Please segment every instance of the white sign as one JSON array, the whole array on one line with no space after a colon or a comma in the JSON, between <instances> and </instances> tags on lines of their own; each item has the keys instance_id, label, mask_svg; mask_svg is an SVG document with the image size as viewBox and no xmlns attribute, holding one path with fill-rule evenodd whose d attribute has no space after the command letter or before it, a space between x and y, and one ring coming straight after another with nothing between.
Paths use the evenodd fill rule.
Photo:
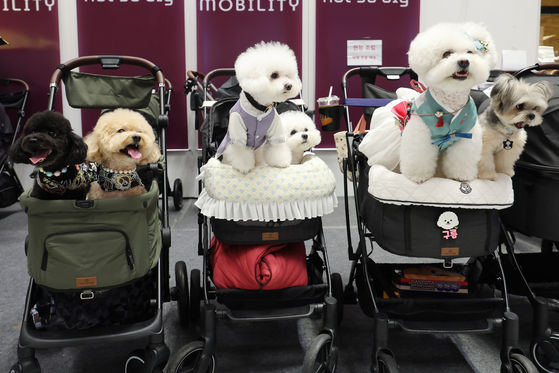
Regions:
<instances>
[{"instance_id":1,"label":"white sign","mask_svg":"<svg viewBox=\"0 0 559 373\"><path fill-rule=\"evenodd\" d=\"M382 40L347 40L347 66L359 66L382 65Z\"/></svg>"}]
</instances>

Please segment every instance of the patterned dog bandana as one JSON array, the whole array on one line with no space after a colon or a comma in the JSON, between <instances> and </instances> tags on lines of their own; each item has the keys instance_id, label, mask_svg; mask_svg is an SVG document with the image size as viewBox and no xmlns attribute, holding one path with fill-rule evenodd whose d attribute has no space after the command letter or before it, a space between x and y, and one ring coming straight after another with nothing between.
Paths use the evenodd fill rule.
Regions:
<instances>
[{"instance_id":1,"label":"patterned dog bandana","mask_svg":"<svg viewBox=\"0 0 559 373\"><path fill-rule=\"evenodd\" d=\"M63 195L68 189L73 190L83 188L89 188L90 184L97 179L97 164L86 162L73 166L77 168L77 173L74 179L59 180L58 176L63 174L67 171L56 172L54 173L46 171L46 172L41 169L35 173L35 179L38 185L45 191L55 194Z\"/></svg>"},{"instance_id":2,"label":"patterned dog bandana","mask_svg":"<svg viewBox=\"0 0 559 373\"><path fill-rule=\"evenodd\" d=\"M118 170L114 170L103 168L99 171L98 178L98 182L102 190L107 191L124 191L137 186L144 186L139 175L136 170L126 171Z\"/></svg>"}]
</instances>

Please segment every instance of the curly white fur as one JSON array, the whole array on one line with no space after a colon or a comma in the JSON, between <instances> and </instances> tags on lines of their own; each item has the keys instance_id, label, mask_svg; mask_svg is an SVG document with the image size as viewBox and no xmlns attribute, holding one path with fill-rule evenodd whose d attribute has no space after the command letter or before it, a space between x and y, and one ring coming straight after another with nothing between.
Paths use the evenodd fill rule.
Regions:
<instances>
[{"instance_id":1,"label":"curly white fur","mask_svg":"<svg viewBox=\"0 0 559 373\"><path fill-rule=\"evenodd\" d=\"M243 91L239 99L242 109L253 117L261 118L265 112L252 105L247 97L246 93L253 97L258 104L268 107L275 102L282 102L299 94L302 84L298 74L298 67L294 52L287 45L276 42L265 43L261 43L249 48L239 55L235 63L236 76ZM223 163L231 165L241 172L246 173L256 166L256 160L253 147L247 146L247 127L239 115L231 115L228 130L232 140L223 151ZM262 147L263 156L266 164L271 166L285 168L291 164L291 153L281 132L281 125L278 115L266 135L267 140L273 138L273 141L267 141Z\"/></svg>"},{"instance_id":2,"label":"curly white fur","mask_svg":"<svg viewBox=\"0 0 559 373\"><path fill-rule=\"evenodd\" d=\"M436 101L449 112L457 111L468 102L471 88L487 80L489 74L497 59L497 52L493 41L489 33L482 25L474 23L440 23L417 35L411 43L408 53L410 67L414 70L429 89ZM440 156L438 146L432 143L430 131L419 115L412 115L402 134L400 154L400 170L406 177L417 183L421 183L436 175L437 167L445 177L461 181L468 181L477 178L477 165L480 159L482 146L481 131L478 121L469 132L473 135L471 139L460 139L450 146ZM484 50L481 42L486 43Z\"/></svg>"},{"instance_id":3,"label":"curly white fur","mask_svg":"<svg viewBox=\"0 0 559 373\"><path fill-rule=\"evenodd\" d=\"M287 146L291 149L292 159L291 164L300 164L305 152L321 143L321 134L314 122L308 115L303 112L297 111L288 111L280 115L282 121L282 125L286 139Z\"/></svg>"}]
</instances>

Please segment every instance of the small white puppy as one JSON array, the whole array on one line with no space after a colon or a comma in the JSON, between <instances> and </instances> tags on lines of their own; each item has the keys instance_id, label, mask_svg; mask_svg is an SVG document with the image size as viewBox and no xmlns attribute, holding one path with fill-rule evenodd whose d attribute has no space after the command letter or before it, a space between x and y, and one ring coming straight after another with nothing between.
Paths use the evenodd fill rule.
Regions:
<instances>
[{"instance_id":1,"label":"small white puppy","mask_svg":"<svg viewBox=\"0 0 559 373\"><path fill-rule=\"evenodd\" d=\"M287 45L276 42L265 43L261 43L249 48L238 56L234 66L237 78L242 91L239 99L230 112L228 131L217 151L216 158L223 154L223 163L228 164L243 173L248 173L256 166L254 150L264 146L263 155L266 164L271 166L285 168L291 164L291 152L285 142L285 138L280 118L275 108L275 104L297 96L300 92L302 84L298 74L298 69L295 54Z\"/></svg>"},{"instance_id":2,"label":"small white puppy","mask_svg":"<svg viewBox=\"0 0 559 373\"><path fill-rule=\"evenodd\" d=\"M497 180L497 173L504 173L511 177L514 176L514 164L519 158L524 148L527 138L524 126L536 126L542 123L542 115L548 106L548 101L553 95L553 85L549 82L544 80L533 84L529 84L507 73L503 73L497 79L491 91L490 105L479 117L483 132L483 144L482 157L479 163L478 179Z\"/></svg>"},{"instance_id":3,"label":"small white puppy","mask_svg":"<svg viewBox=\"0 0 559 373\"><path fill-rule=\"evenodd\" d=\"M280 115L281 118L287 145L291 150L292 159L290 164L300 164L303 158L304 152L305 152L321 143L321 134L314 122L308 115L300 111L288 111Z\"/></svg>"},{"instance_id":4,"label":"small white puppy","mask_svg":"<svg viewBox=\"0 0 559 373\"><path fill-rule=\"evenodd\" d=\"M460 181L470 181L477 177L478 170L477 166L480 159L482 146L481 129L477 120L477 110L473 101L469 95L471 88L486 81L497 59L497 51L490 35L482 25L474 23L440 23L417 35L411 43L408 53L410 67L415 71L428 89L413 101L408 121L402 133L400 155L400 172L414 182L421 183L434 176L440 163L441 176Z\"/></svg>"}]
</instances>

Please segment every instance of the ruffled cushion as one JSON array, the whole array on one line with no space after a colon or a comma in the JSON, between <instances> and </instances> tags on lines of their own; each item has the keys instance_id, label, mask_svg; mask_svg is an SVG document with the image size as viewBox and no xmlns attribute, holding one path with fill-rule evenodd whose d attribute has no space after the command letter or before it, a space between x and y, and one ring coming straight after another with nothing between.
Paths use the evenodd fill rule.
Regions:
<instances>
[{"instance_id":1,"label":"ruffled cushion","mask_svg":"<svg viewBox=\"0 0 559 373\"><path fill-rule=\"evenodd\" d=\"M247 174L242 173L214 158L210 159L202 169L201 176L204 180L204 188L195 204L202 212L206 216L235 221L244 220L256 220L260 221L301 219L318 217L332 212L337 205L337 198L334 192L336 184L334 175L327 165L314 154L307 154L300 165L292 165L286 168L264 167L257 167Z\"/></svg>"},{"instance_id":2,"label":"ruffled cushion","mask_svg":"<svg viewBox=\"0 0 559 373\"><path fill-rule=\"evenodd\" d=\"M514 201L514 195L511 178L504 174L498 174L498 179L494 181L476 179L469 182L461 182L450 179L434 177L418 185L401 174L391 171L381 165L375 165L370 168L368 192L382 202L401 205L407 205L416 204L443 207L456 207L486 209L486 208L503 209L511 206Z\"/></svg>"}]
</instances>

